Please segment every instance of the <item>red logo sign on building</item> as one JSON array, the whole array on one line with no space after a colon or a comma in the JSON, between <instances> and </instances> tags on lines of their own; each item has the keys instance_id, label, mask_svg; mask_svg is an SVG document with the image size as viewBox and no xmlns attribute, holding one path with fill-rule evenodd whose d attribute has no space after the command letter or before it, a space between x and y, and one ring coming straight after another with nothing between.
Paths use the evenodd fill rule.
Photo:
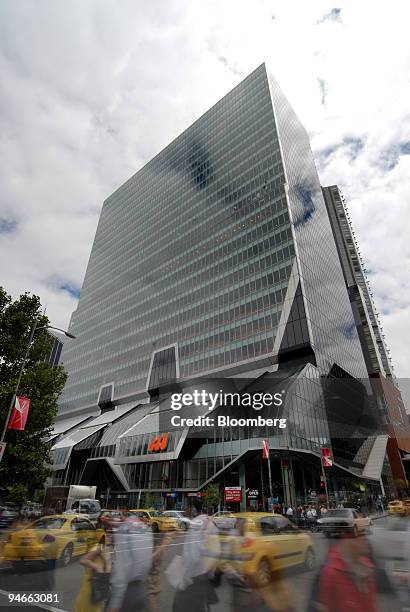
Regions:
<instances>
[{"instance_id":1,"label":"red logo sign on building","mask_svg":"<svg viewBox=\"0 0 410 612\"><path fill-rule=\"evenodd\" d=\"M15 404L11 413L7 428L8 429L20 430L20 431L24 430L27 420L30 403L30 399L26 397L20 396L16 396Z\"/></svg>"},{"instance_id":2,"label":"red logo sign on building","mask_svg":"<svg viewBox=\"0 0 410 612\"><path fill-rule=\"evenodd\" d=\"M148 452L152 453L153 452L162 452L166 450L169 436L169 435L168 431L167 433L158 435L159 436L154 436L151 441L148 448Z\"/></svg>"},{"instance_id":3,"label":"red logo sign on building","mask_svg":"<svg viewBox=\"0 0 410 612\"><path fill-rule=\"evenodd\" d=\"M225 487L224 492L224 501L227 502L241 502L242 500L242 487L238 486L240 487Z\"/></svg>"}]
</instances>

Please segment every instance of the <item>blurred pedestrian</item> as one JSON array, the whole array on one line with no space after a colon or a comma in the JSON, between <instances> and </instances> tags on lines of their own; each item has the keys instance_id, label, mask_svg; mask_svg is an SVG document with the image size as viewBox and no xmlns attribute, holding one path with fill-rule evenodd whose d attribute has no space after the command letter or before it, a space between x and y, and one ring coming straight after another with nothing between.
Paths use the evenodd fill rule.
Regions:
<instances>
[{"instance_id":1,"label":"blurred pedestrian","mask_svg":"<svg viewBox=\"0 0 410 612\"><path fill-rule=\"evenodd\" d=\"M294 515L293 508L290 506L289 506L286 511L286 515L288 519L292 520L293 518L293 513Z\"/></svg>"},{"instance_id":2,"label":"blurred pedestrian","mask_svg":"<svg viewBox=\"0 0 410 612\"><path fill-rule=\"evenodd\" d=\"M377 590L376 583L376 569L371 557L370 549L366 537L355 538L346 535L340 539L338 544L331 549L321 573L318 587L317 600L317 609L323 612L377 612L376 594Z\"/></svg>"},{"instance_id":3,"label":"blurred pedestrian","mask_svg":"<svg viewBox=\"0 0 410 612\"><path fill-rule=\"evenodd\" d=\"M144 522L133 519L126 519L115 532L113 537L114 551L114 560L111 578L111 592L107 612L136 612L145 608L146 603L145 580L152 566L153 540L152 532Z\"/></svg>"},{"instance_id":4,"label":"blurred pedestrian","mask_svg":"<svg viewBox=\"0 0 410 612\"><path fill-rule=\"evenodd\" d=\"M109 595L110 578L111 568L111 556L109 551L105 544L100 543L94 547L80 560L80 564L85 567L85 571L81 588L75 604L74 612L102 612Z\"/></svg>"},{"instance_id":5,"label":"blurred pedestrian","mask_svg":"<svg viewBox=\"0 0 410 612\"><path fill-rule=\"evenodd\" d=\"M145 583L147 603L146 604L146 612L160 612L160 570L164 552L167 546L171 544L173 538L170 534L166 534L160 543L156 544L159 541L154 541L154 551L152 557L152 563L151 568L146 578Z\"/></svg>"},{"instance_id":6,"label":"blurred pedestrian","mask_svg":"<svg viewBox=\"0 0 410 612\"><path fill-rule=\"evenodd\" d=\"M217 530L214 524L207 515L202 512L201 500L197 500L193 509L193 518L188 532L186 533L181 562L181 578L175 596L173 604L173 612L187 612L191 610L198 612L208 612L210 604L217 603L217 598L212 580L214 576L214 568L215 560L208 556L209 537L213 535L217 536Z\"/></svg>"}]
</instances>

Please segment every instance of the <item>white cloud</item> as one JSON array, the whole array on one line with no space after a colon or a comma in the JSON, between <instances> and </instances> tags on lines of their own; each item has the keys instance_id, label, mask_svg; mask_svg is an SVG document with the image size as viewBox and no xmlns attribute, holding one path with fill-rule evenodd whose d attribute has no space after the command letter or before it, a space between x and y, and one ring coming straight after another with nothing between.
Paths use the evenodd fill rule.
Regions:
<instances>
[{"instance_id":1,"label":"white cloud","mask_svg":"<svg viewBox=\"0 0 410 612\"><path fill-rule=\"evenodd\" d=\"M0 219L18 221L17 232L0 234L1 281L14 296L27 289L40 295L54 324L65 327L76 301L66 292L57 290L58 281L81 287L102 201L122 182L265 59L270 60L275 76L311 135L323 184L338 183L344 190L364 258L368 264L376 300L399 377L410 377L410 358L407 339L410 289L407 274L409 267L409 155L398 157L398 143L410 141L409 85L410 55L407 30L410 14L408 2L397 2L393 11L384 3L346 1L335 4L331 2L264 1L150 2L81 0L63 4L47 0L31 3L20 0L5 0L2 4L3 19L0 28L0 68L2 75L0 173L2 188ZM353 139L360 139L364 146L357 151Z\"/></svg>"}]
</instances>

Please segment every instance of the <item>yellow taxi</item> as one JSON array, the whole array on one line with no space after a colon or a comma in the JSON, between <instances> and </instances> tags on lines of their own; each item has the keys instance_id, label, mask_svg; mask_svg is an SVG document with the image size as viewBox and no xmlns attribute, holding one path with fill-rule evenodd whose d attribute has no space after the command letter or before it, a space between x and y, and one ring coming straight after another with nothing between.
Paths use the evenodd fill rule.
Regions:
<instances>
[{"instance_id":1,"label":"yellow taxi","mask_svg":"<svg viewBox=\"0 0 410 612\"><path fill-rule=\"evenodd\" d=\"M163 515L161 512L153 509L132 509L128 511L130 516L134 516L138 518L144 522L151 527L153 532L164 532L174 530L179 530L178 520L175 518Z\"/></svg>"},{"instance_id":2,"label":"yellow taxi","mask_svg":"<svg viewBox=\"0 0 410 612\"><path fill-rule=\"evenodd\" d=\"M387 508L388 514L390 515L394 515L405 516L409 507L409 502L406 501L408 500L394 500L390 502L389 501Z\"/></svg>"},{"instance_id":3,"label":"yellow taxi","mask_svg":"<svg viewBox=\"0 0 410 612\"><path fill-rule=\"evenodd\" d=\"M19 567L27 562L40 561L46 562L52 560L60 562L62 566L67 566L73 557L85 554L94 545L104 542L105 536L103 529L98 529L87 519L80 515L59 515L45 516L22 528L10 533L3 549L3 555L4 561L11 562L14 566Z\"/></svg>"},{"instance_id":4,"label":"yellow taxi","mask_svg":"<svg viewBox=\"0 0 410 612\"><path fill-rule=\"evenodd\" d=\"M236 521L234 529L228 534L210 536L210 542L208 546L209 557L219 557L218 568L229 573L230 568L242 576L254 579L261 586L269 582L274 572L293 566L302 565L308 570L314 569L315 561L315 551L312 537L299 529L285 517L279 514L252 512L234 514ZM219 550L215 554L216 546L212 542L212 538L219 538Z\"/></svg>"}]
</instances>

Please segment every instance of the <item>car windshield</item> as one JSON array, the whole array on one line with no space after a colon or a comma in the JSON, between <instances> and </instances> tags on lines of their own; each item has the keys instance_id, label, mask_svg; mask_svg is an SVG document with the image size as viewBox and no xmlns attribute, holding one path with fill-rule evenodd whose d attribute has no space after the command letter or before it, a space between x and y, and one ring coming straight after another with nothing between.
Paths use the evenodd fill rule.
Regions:
<instances>
[{"instance_id":1,"label":"car windshield","mask_svg":"<svg viewBox=\"0 0 410 612\"><path fill-rule=\"evenodd\" d=\"M150 511L150 515L153 517L158 517L162 516L162 513L158 511Z\"/></svg>"},{"instance_id":2,"label":"car windshield","mask_svg":"<svg viewBox=\"0 0 410 612\"><path fill-rule=\"evenodd\" d=\"M33 523L32 527L36 529L59 529L66 523L66 519L60 518L47 518L38 520Z\"/></svg>"},{"instance_id":3,"label":"car windshield","mask_svg":"<svg viewBox=\"0 0 410 612\"><path fill-rule=\"evenodd\" d=\"M324 515L326 518L331 517L350 517L352 512L351 510L347 509L331 509L333 510L328 510L326 514Z\"/></svg>"}]
</instances>

